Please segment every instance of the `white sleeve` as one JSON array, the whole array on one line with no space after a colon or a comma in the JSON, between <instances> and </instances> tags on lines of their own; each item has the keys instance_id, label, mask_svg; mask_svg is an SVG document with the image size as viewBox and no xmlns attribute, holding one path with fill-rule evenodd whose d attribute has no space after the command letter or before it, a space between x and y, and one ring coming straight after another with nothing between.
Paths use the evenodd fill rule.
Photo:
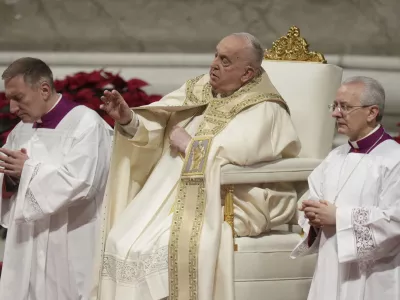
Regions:
<instances>
[{"instance_id":1,"label":"white sleeve","mask_svg":"<svg viewBox=\"0 0 400 300\"><path fill-rule=\"evenodd\" d=\"M8 227L10 214L11 204L13 200L6 192L7 188L6 187L6 182L5 175L1 173L0 174L0 182L1 186L0 193L0 199L1 203L0 208L0 225L6 228ZM11 144L12 132L8 137L6 143L1 147L3 148L12 150L11 148ZM0 155L5 155L1 153L0 153Z\"/></svg>"},{"instance_id":2,"label":"white sleeve","mask_svg":"<svg viewBox=\"0 0 400 300\"><path fill-rule=\"evenodd\" d=\"M292 258L300 257L306 255L317 253L319 245L320 234L319 230L314 228L310 226L308 219L304 217L304 212L299 212L299 219L298 223L302 228L304 234L303 238L300 243L296 246L291 255ZM308 179L309 193L307 200L311 200L318 201L323 199L323 188L324 174L327 162L329 155L310 175Z\"/></svg>"},{"instance_id":3,"label":"white sleeve","mask_svg":"<svg viewBox=\"0 0 400 300\"><path fill-rule=\"evenodd\" d=\"M27 160L24 166L17 197L17 201L15 213L15 220L20 222L38 220L45 216L53 214L73 204L77 201L83 201L93 197L104 182L104 178L108 173L111 148L111 143L112 135L110 130L101 124L95 124L78 137L63 161L62 165L57 166L50 163L41 163L31 159Z\"/></svg>"},{"instance_id":4,"label":"white sleeve","mask_svg":"<svg viewBox=\"0 0 400 300\"><path fill-rule=\"evenodd\" d=\"M336 226L338 246L339 263L347 262L359 260L374 260L398 254L400 249L398 242L400 238L400 164L396 165L383 180L383 186L377 202L379 206L357 207L338 207L336 214Z\"/></svg>"},{"instance_id":5,"label":"white sleeve","mask_svg":"<svg viewBox=\"0 0 400 300\"><path fill-rule=\"evenodd\" d=\"M121 125L117 124L115 127L120 133L131 141L136 146L144 148L152 148L150 149L158 148L164 137L164 131L170 116L169 112L158 110L157 111L143 110L138 109L133 112L133 117L130 123L126 125ZM168 94L158 101L150 104L148 106L164 106L172 105L181 106L186 98L186 83L178 89Z\"/></svg>"}]
</instances>

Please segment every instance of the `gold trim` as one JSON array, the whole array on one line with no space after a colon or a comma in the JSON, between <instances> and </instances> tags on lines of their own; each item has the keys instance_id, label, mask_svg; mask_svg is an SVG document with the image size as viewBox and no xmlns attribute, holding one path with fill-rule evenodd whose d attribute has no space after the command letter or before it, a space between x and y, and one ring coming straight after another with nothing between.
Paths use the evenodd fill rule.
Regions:
<instances>
[{"instance_id":1,"label":"gold trim","mask_svg":"<svg viewBox=\"0 0 400 300\"><path fill-rule=\"evenodd\" d=\"M189 150L185 158L183 169L181 176L183 177L200 176L204 176L206 165L208 155L213 137L195 136L189 145Z\"/></svg>"},{"instance_id":2,"label":"gold trim","mask_svg":"<svg viewBox=\"0 0 400 300\"><path fill-rule=\"evenodd\" d=\"M237 235L234 228L234 201L233 199L234 187L233 185L225 186L226 192L224 207L224 221L226 221L230 226L232 231L233 243L234 251L237 251L237 244L235 243L235 239Z\"/></svg>"},{"instance_id":3,"label":"gold trim","mask_svg":"<svg viewBox=\"0 0 400 300\"><path fill-rule=\"evenodd\" d=\"M211 90L211 86L208 81L208 83L204 88L204 84L200 81L204 78L205 74L194 77L196 78L189 79L186 83L186 98L183 104L184 106L187 105L197 105L206 104L211 100L212 96ZM200 88L203 94L201 98L199 98L196 94L198 88Z\"/></svg>"},{"instance_id":4,"label":"gold trim","mask_svg":"<svg viewBox=\"0 0 400 300\"><path fill-rule=\"evenodd\" d=\"M208 104L204 114L204 119L201 123L189 147L182 170L176 198L173 218L170 232L169 251L169 300L198 300L198 251L205 210L207 201L205 187L206 164L209 159L209 150L214 137L219 134L236 115L247 108L264 101L273 101L279 103L287 108L286 104L278 94L272 93L251 92L261 81L261 76L256 78L251 82L237 91L231 96L224 98L212 98L211 87L206 76L202 78L196 78L186 83L191 89L186 91L190 96L185 100L186 104L195 101L202 104ZM202 149L198 148L200 141L205 142ZM196 159L192 159L196 152Z\"/></svg>"},{"instance_id":5,"label":"gold trim","mask_svg":"<svg viewBox=\"0 0 400 300\"><path fill-rule=\"evenodd\" d=\"M309 45L304 38L300 36L300 29L295 26L291 26L286 36L283 36L274 42L271 49L266 49L264 55L264 60L276 60L295 61L316 62L323 63L327 63L322 53L311 51L308 50Z\"/></svg>"}]
</instances>

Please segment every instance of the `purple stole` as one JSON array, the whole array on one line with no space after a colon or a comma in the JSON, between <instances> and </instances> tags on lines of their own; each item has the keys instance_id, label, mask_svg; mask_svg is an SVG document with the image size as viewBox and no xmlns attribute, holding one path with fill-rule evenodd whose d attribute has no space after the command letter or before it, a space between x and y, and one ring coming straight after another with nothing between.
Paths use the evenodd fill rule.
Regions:
<instances>
[{"instance_id":1,"label":"purple stole","mask_svg":"<svg viewBox=\"0 0 400 300\"><path fill-rule=\"evenodd\" d=\"M41 122L36 122L33 124L33 128L40 128L55 129L57 126L61 121L71 110L77 106L78 106L78 104L67 99L63 97L60 100L53 109L43 116L41 118Z\"/></svg>"},{"instance_id":2,"label":"purple stole","mask_svg":"<svg viewBox=\"0 0 400 300\"><path fill-rule=\"evenodd\" d=\"M350 153L356 153L367 154L375 148L384 141L393 139L390 135L386 133L382 126L380 126L380 128L371 134L366 137L359 140L360 141L352 142L348 142L351 148L349 152Z\"/></svg>"}]
</instances>

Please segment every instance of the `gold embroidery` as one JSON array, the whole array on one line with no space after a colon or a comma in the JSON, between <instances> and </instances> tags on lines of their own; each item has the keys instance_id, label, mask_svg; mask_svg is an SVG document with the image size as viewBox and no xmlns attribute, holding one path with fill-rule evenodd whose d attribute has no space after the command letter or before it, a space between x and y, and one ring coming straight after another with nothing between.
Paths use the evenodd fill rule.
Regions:
<instances>
[{"instance_id":1,"label":"gold embroidery","mask_svg":"<svg viewBox=\"0 0 400 300\"><path fill-rule=\"evenodd\" d=\"M198 98L195 94L195 87L199 82L205 75L201 75L187 81L186 84L186 98L183 104L184 105L196 105L203 104L208 103L203 100L208 99L211 97L206 97ZM203 88L203 91L207 90Z\"/></svg>"},{"instance_id":2,"label":"gold embroidery","mask_svg":"<svg viewBox=\"0 0 400 300\"><path fill-rule=\"evenodd\" d=\"M195 218L193 223L192 230L190 238L189 251L189 286L190 300L194 300L197 299L198 279L198 250L201 232L204 217L204 213L206 204L206 199L205 184L204 179L198 182L198 192L196 202Z\"/></svg>"},{"instance_id":3,"label":"gold embroidery","mask_svg":"<svg viewBox=\"0 0 400 300\"><path fill-rule=\"evenodd\" d=\"M170 256L169 265L170 287L170 300L183 299L197 299L197 260L198 246L202 224L206 199L205 194L205 189L204 176L209 150L211 146L212 137L195 137L189 146L189 150L186 156L182 172L177 196L174 207L174 214L172 224L169 249ZM196 193L195 214L191 227L189 242L189 265L186 267L189 275L189 282L188 291L189 295L185 295L183 291L179 288L179 270L185 268L182 266L178 266L178 246L183 234L180 234L182 225L183 216L185 209L185 203L188 197L187 187L196 188Z\"/></svg>"},{"instance_id":4,"label":"gold embroidery","mask_svg":"<svg viewBox=\"0 0 400 300\"><path fill-rule=\"evenodd\" d=\"M186 177L187 176L194 176L196 175L203 176L205 171L206 163L206 158L207 160L209 150L211 145L212 137L195 137L192 142L189 146L189 151L184 163L183 169L182 176Z\"/></svg>"},{"instance_id":5,"label":"gold embroidery","mask_svg":"<svg viewBox=\"0 0 400 300\"><path fill-rule=\"evenodd\" d=\"M207 75L203 76L187 83L193 90L187 91L190 96L185 101L185 105L194 102L208 104L204 115L204 119L195 135L185 159L176 200L170 238L169 253L170 300L197 300L198 286L198 250L206 203L205 178L205 172L211 143L214 137L221 132L236 115L247 108L263 101L274 101L281 104L287 109L285 102L278 94L272 93L249 92L261 82L261 75L229 97L216 99L212 97L211 90ZM183 251L179 251L179 245L189 243L189 248ZM184 259L178 264L178 257L187 257L188 261ZM202 86L202 90L198 89ZM185 284L188 279L188 284Z\"/></svg>"},{"instance_id":6,"label":"gold embroidery","mask_svg":"<svg viewBox=\"0 0 400 300\"><path fill-rule=\"evenodd\" d=\"M177 300L179 295L178 267L178 246L180 235L180 231L182 223L184 207L184 201L186 197L187 191L187 182L182 182L182 180L179 184L177 196L175 203L175 209L171 228L170 232L169 249L169 298L172 300Z\"/></svg>"},{"instance_id":7,"label":"gold embroidery","mask_svg":"<svg viewBox=\"0 0 400 300\"><path fill-rule=\"evenodd\" d=\"M193 150L192 161L192 165L190 168L189 172L195 172L197 169L199 172L201 163L204 159L205 151L204 145L203 147L202 143L198 143L200 144Z\"/></svg>"},{"instance_id":8,"label":"gold embroidery","mask_svg":"<svg viewBox=\"0 0 400 300\"><path fill-rule=\"evenodd\" d=\"M215 135L220 132L227 124L229 120L230 120L240 112L246 108L261 102L266 101L272 101L277 102L283 104L283 99L279 95L270 93L272 94L260 94L252 98L247 99L235 105L228 111L225 110L226 106L220 105L217 100L212 101L208 106L205 112L205 121L200 125L198 133L195 135Z\"/></svg>"}]
</instances>

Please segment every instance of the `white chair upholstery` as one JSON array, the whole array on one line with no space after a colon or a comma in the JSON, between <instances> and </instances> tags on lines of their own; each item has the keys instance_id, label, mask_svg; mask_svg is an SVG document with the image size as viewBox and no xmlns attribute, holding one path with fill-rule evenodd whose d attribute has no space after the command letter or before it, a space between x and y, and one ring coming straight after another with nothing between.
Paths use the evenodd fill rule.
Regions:
<instances>
[{"instance_id":1,"label":"white chair upholstery","mask_svg":"<svg viewBox=\"0 0 400 300\"><path fill-rule=\"evenodd\" d=\"M317 63L303 62L265 61L262 65L269 75L272 82L277 89L288 104L291 113L291 117L296 129L302 144L302 149L299 157L323 159L332 148L332 143L334 135L334 120L328 110L328 105L334 101L337 90L341 83L342 75L342 69L334 65Z\"/></svg>"},{"instance_id":2,"label":"white chair upholstery","mask_svg":"<svg viewBox=\"0 0 400 300\"><path fill-rule=\"evenodd\" d=\"M287 102L290 109L292 118L302 144L302 150L298 158L280 160L276 162L257 165L249 167L241 167L229 165L223 167L221 180L224 185L247 183L280 182L286 181L297 182L303 182L303 186L312 171L330 151L332 146L335 126L328 110L328 104L333 102L337 90L341 83L342 69L336 66L327 64L306 62L272 61L264 61L263 66L269 75L272 82ZM235 288L236 300L306 300L315 265L316 256L312 256L294 260L289 258L289 254L301 238L298 226L286 225L267 234L254 238L235 238L238 249L235 253Z\"/></svg>"}]
</instances>

